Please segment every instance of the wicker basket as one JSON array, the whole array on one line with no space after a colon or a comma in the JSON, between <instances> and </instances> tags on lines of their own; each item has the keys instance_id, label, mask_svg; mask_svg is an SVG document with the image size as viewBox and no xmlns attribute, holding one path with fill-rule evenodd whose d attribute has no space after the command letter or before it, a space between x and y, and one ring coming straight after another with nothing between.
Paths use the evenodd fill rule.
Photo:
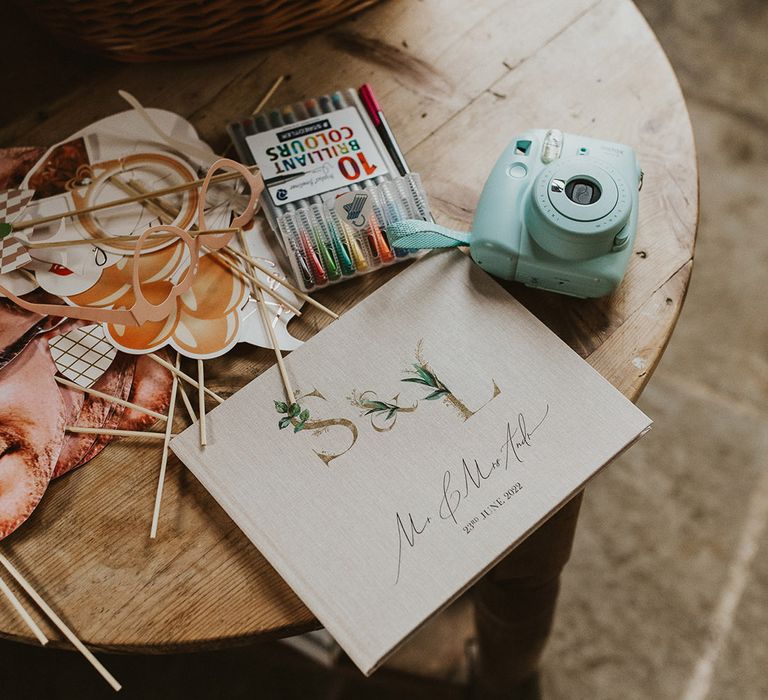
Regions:
<instances>
[{"instance_id":1,"label":"wicker basket","mask_svg":"<svg viewBox=\"0 0 768 700\"><path fill-rule=\"evenodd\" d=\"M378 0L17 0L18 4L39 24L66 46L97 53L123 62L137 62L202 58L277 45L298 36L313 32L360 11L373 4Z\"/></svg>"}]
</instances>

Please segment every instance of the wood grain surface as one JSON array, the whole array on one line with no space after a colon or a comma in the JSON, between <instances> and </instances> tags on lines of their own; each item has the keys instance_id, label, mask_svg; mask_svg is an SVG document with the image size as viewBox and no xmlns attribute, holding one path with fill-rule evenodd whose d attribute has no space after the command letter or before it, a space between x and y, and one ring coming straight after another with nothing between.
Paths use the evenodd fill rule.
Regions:
<instances>
[{"instance_id":1,"label":"wood grain surface","mask_svg":"<svg viewBox=\"0 0 768 700\"><path fill-rule=\"evenodd\" d=\"M645 175L636 248L625 280L613 297L587 302L509 285L509 290L629 398L636 399L651 376L670 337L683 302L691 271L698 212L697 165L688 114L677 80L651 30L629 0L500 0L477 3L430 0L423 2L386 2L326 32L273 50L206 62L129 67L75 56L65 49L45 46L29 58L18 80L34 74L36 89L20 81L16 103L9 106L0 134L0 145L47 145L94 120L125 108L115 93L119 87L133 92L145 105L170 109L187 117L215 149L226 149L224 126L229 120L249 113L279 74L291 75L271 101L274 106L368 81L373 84L412 169L421 173L439 222L467 228L486 177L501 150L516 133L530 127L548 127L628 143L637 149ZM317 626L312 615L191 475L173 457L170 462L157 541L149 540L149 529L160 457L158 444L127 438L112 445L85 467L53 483L33 517L0 547L89 646L97 648L147 653L223 646L296 633ZM206 366L207 385L221 395L228 396L275 361L272 352L245 346ZM318 293L318 299L341 313L403 268L394 267ZM8 606L0 605L0 636L31 642L30 634ZM294 331L305 339L327 324L328 318L309 307ZM59 58L60 72L49 71L46 64Z\"/></svg>"}]
</instances>

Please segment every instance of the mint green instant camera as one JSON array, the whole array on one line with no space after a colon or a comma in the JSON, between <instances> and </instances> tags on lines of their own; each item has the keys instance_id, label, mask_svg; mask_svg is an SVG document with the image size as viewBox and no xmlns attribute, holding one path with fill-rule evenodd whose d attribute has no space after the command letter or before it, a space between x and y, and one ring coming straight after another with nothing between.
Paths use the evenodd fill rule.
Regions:
<instances>
[{"instance_id":1,"label":"mint green instant camera","mask_svg":"<svg viewBox=\"0 0 768 700\"><path fill-rule=\"evenodd\" d=\"M496 163L484 187L474 220L470 240L471 257L486 271L500 278L519 281L529 286L583 298L600 297L611 293L619 285L627 266L637 229L639 190L642 184L642 174L634 151L629 146L548 130L538 129L524 132L511 142Z\"/></svg>"}]
</instances>

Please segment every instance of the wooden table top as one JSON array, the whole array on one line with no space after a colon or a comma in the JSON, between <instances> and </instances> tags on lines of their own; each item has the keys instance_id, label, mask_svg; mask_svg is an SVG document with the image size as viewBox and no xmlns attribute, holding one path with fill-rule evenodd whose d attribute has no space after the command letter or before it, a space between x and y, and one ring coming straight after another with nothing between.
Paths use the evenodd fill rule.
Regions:
<instances>
[{"instance_id":1,"label":"wooden table top","mask_svg":"<svg viewBox=\"0 0 768 700\"><path fill-rule=\"evenodd\" d=\"M38 42L34 52L26 51L21 31L17 55L25 56L27 83L6 86L19 96L0 130L0 145L49 145L96 119L126 108L115 92L121 87L135 94L146 106L166 108L186 116L219 153L226 147L225 123L250 112L278 75L290 74L271 102L274 106L366 82L373 84L412 169L422 174L438 222L468 229L483 184L497 156L515 134L529 127L550 127L630 144L637 149L646 180L640 198L640 229L626 279L613 297L587 302L510 285L509 290L630 399L636 399L658 363L678 317L690 277L698 213L697 165L688 113L675 76L651 30L630 0L499 0L481 3L434 1L382 4L324 33L278 49L203 62L154 66L113 64ZM126 440L111 445L87 466L52 483L34 515L0 547L87 644L96 648L141 652L210 648L297 633L318 626L314 617L200 485L172 456L167 478L157 541L148 538L160 456L158 445ZM272 352L247 346L206 365L206 383L218 393L229 395L273 362ZM342 312L400 270L398 266L318 293L320 301ZM0 636L29 641L30 634L8 606L0 605ZM309 337L327 322L312 309L296 322L302 337Z\"/></svg>"}]
</instances>

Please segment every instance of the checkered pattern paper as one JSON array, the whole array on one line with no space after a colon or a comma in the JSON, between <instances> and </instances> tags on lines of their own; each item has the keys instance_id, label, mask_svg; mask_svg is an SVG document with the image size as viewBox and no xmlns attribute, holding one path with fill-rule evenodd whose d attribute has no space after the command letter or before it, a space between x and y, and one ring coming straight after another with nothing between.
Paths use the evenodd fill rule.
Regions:
<instances>
[{"instance_id":1,"label":"checkered pattern paper","mask_svg":"<svg viewBox=\"0 0 768 700\"><path fill-rule=\"evenodd\" d=\"M87 388L91 387L100 376L108 369L116 354L116 348L107 341L102 326L98 325L92 325L77 328L65 334L57 336L49 341L50 350L55 364L61 375L82 387Z\"/></svg>"},{"instance_id":2,"label":"checkered pattern paper","mask_svg":"<svg viewBox=\"0 0 768 700\"><path fill-rule=\"evenodd\" d=\"M0 222L13 222L23 211L34 194L34 190L11 189L9 190L0 191Z\"/></svg>"},{"instance_id":3,"label":"checkered pattern paper","mask_svg":"<svg viewBox=\"0 0 768 700\"><path fill-rule=\"evenodd\" d=\"M31 262L31 258L25 246L16 238L12 234L0 239L0 275L12 272Z\"/></svg>"}]
</instances>

